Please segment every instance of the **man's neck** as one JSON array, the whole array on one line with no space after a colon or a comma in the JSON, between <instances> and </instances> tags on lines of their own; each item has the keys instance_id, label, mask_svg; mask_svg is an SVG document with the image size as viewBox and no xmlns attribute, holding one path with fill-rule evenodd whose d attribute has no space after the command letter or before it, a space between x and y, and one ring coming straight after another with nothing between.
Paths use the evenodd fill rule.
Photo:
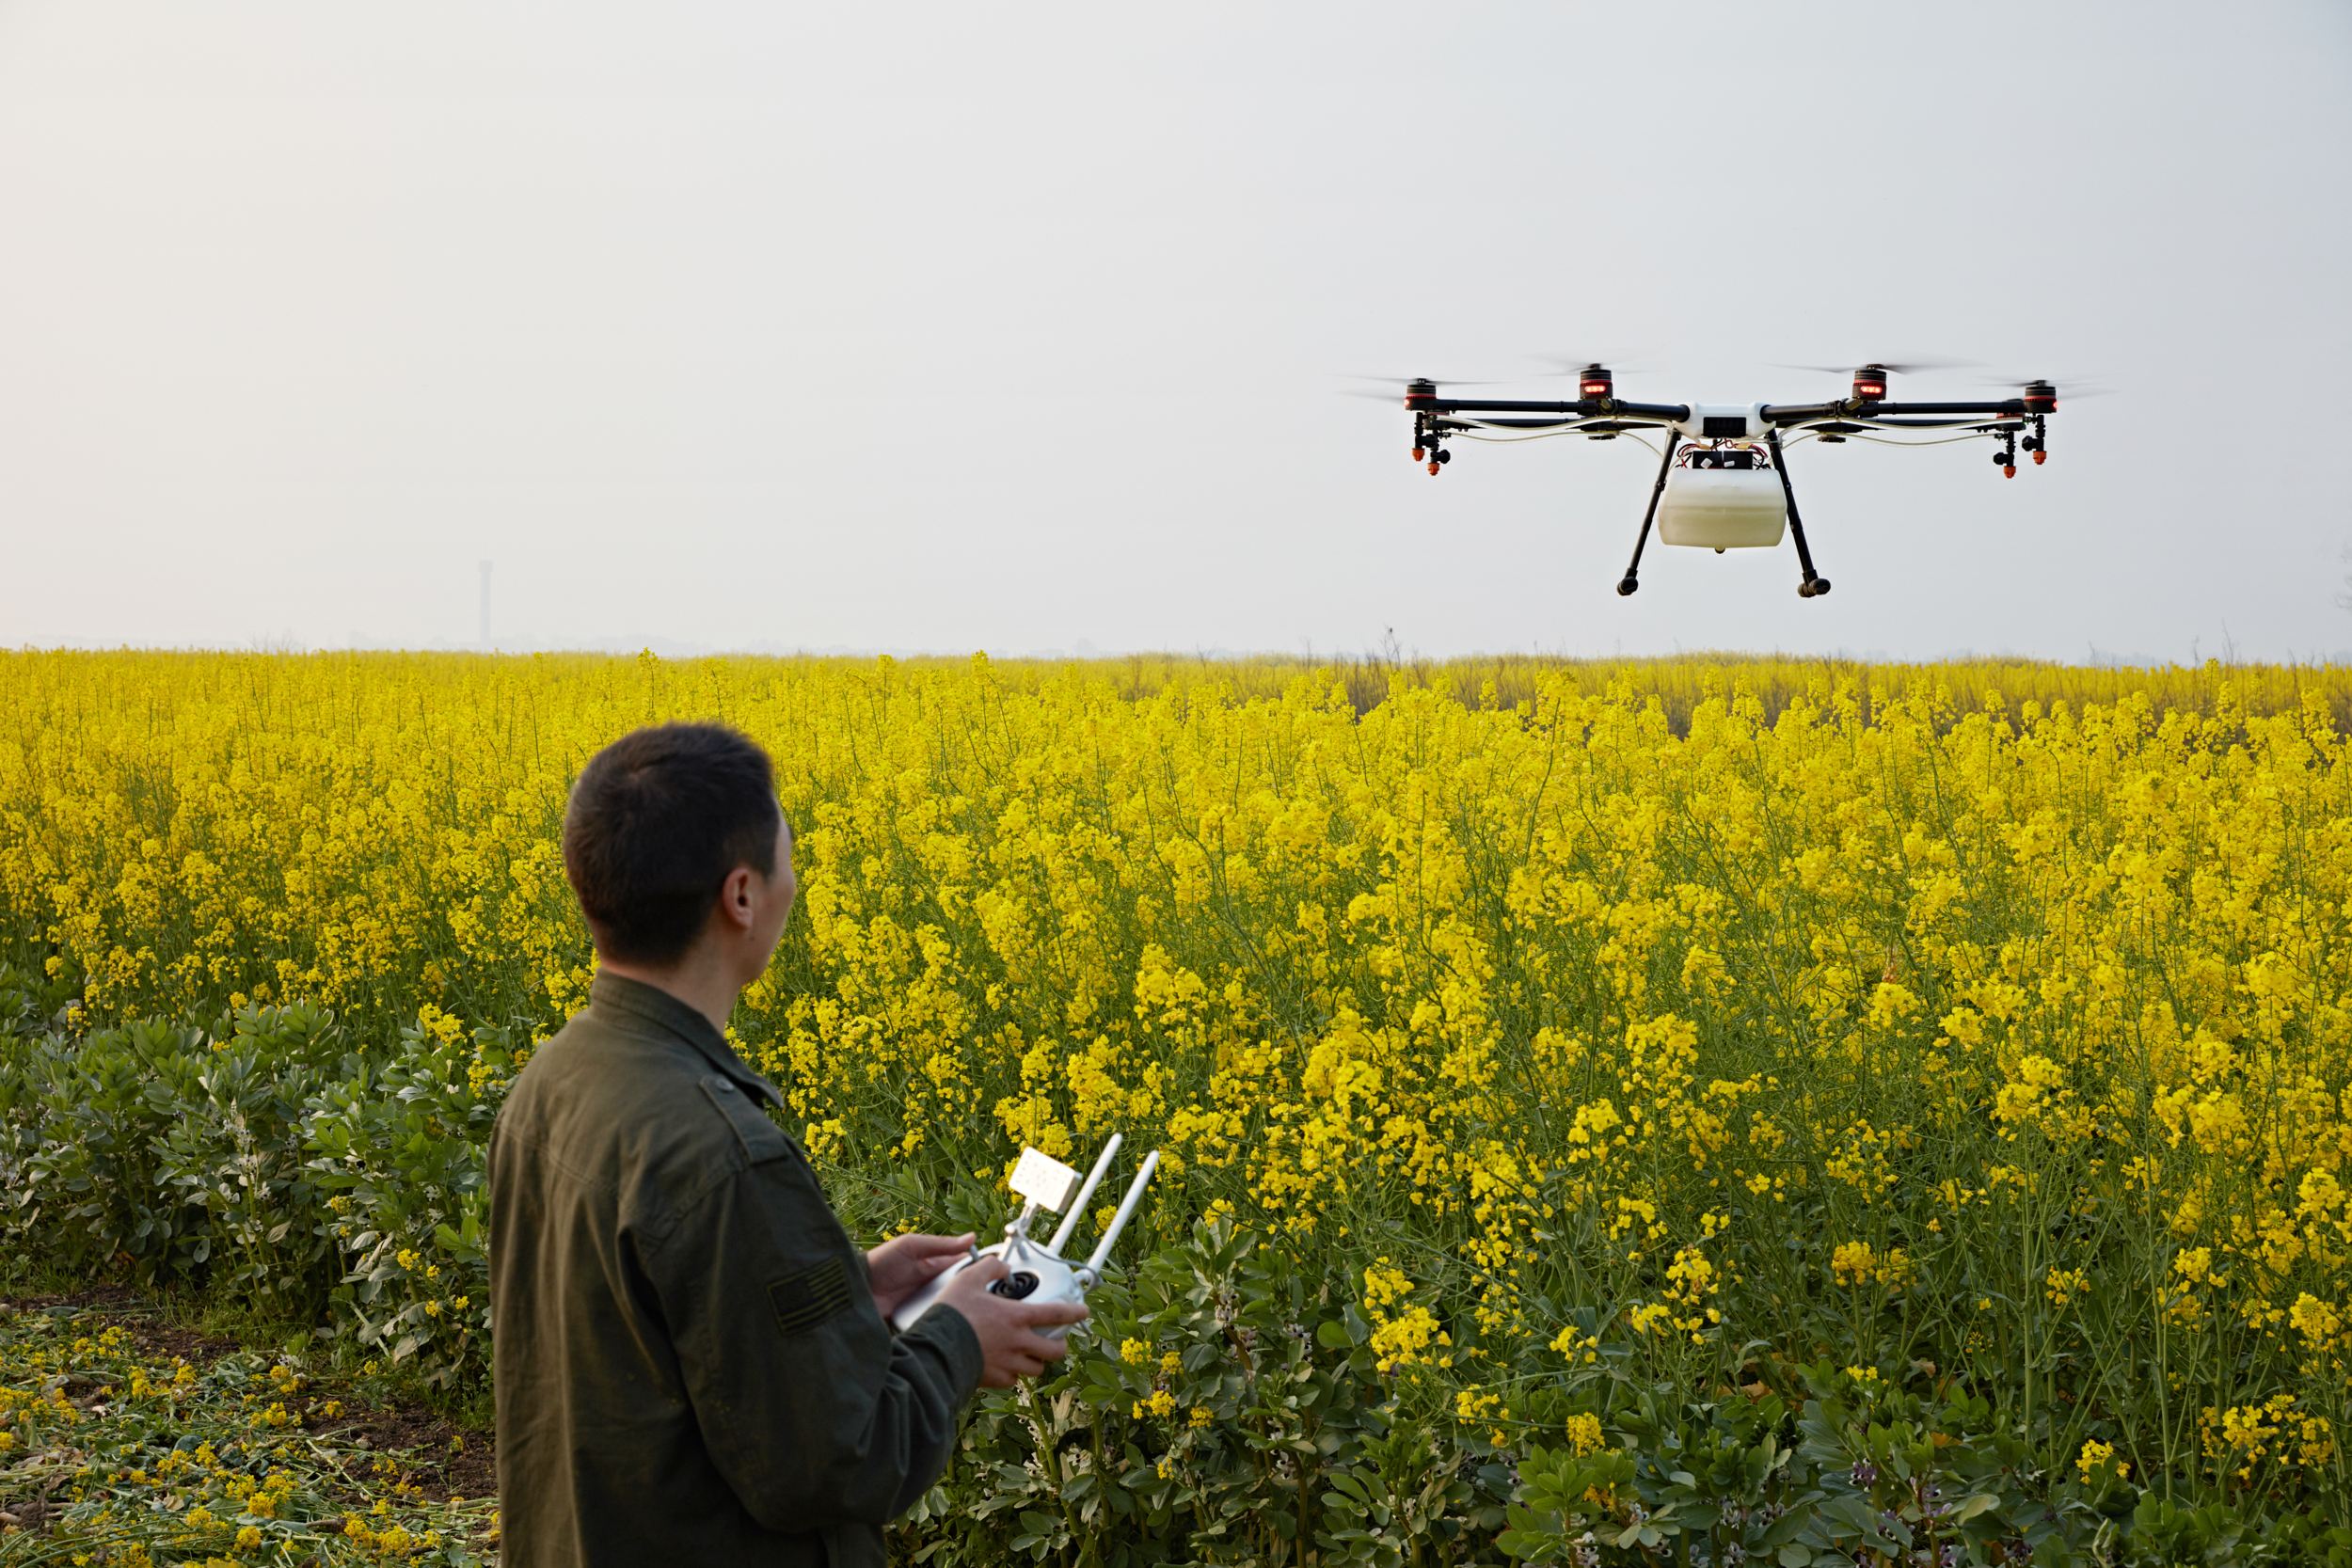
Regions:
<instances>
[{"instance_id":1,"label":"man's neck","mask_svg":"<svg viewBox=\"0 0 2352 1568\"><path fill-rule=\"evenodd\" d=\"M652 986L696 1008L723 1035L741 988L717 962L697 961L691 954L688 959L674 967L662 969L613 961L599 955L598 971Z\"/></svg>"}]
</instances>

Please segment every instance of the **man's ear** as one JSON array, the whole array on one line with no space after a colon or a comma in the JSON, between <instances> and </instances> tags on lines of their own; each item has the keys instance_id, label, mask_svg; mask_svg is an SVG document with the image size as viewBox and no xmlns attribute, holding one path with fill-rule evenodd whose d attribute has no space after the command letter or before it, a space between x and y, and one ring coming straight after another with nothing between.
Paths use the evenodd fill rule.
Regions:
<instances>
[{"instance_id":1,"label":"man's ear","mask_svg":"<svg viewBox=\"0 0 2352 1568\"><path fill-rule=\"evenodd\" d=\"M720 901L723 917L731 927L748 929L754 917L751 883L753 874L748 866L738 865L722 883Z\"/></svg>"}]
</instances>

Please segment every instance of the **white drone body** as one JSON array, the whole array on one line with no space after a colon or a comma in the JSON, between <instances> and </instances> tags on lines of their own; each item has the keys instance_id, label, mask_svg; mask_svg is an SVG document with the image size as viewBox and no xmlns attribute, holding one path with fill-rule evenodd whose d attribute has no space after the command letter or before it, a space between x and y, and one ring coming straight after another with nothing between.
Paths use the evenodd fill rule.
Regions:
<instances>
[{"instance_id":1,"label":"white drone body","mask_svg":"<svg viewBox=\"0 0 2352 1568\"><path fill-rule=\"evenodd\" d=\"M1099 1278L1113 1245L1129 1221L1157 1164L1158 1150L1148 1155L1091 1256L1075 1268L1062 1258L1060 1251L1122 1142L1115 1132L1081 1185L1076 1170L1033 1148L1025 1148L1009 1184L1025 1202L1018 1216L1006 1227L1006 1240L984 1249L977 1247L899 1306L891 1319L901 1331L914 1325L939 1300L953 1277L986 1257L1003 1257L1009 1272L988 1287L992 1293L1019 1300L1079 1303ZM1028 1235L1028 1225L1039 1208L1064 1213L1063 1221L1049 1241L1040 1243ZM1037 1329L1043 1338L1059 1339L1067 1336L1068 1324Z\"/></svg>"}]
</instances>

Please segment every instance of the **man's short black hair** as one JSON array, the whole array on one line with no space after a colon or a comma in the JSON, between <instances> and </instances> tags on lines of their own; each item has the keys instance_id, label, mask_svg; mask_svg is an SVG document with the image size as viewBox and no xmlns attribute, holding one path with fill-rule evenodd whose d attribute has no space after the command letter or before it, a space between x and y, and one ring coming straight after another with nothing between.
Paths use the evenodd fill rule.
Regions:
<instances>
[{"instance_id":1,"label":"man's short black hair","mask_svg":"<svg viewBox=\"0 0 2352 1568\"><path fill-rule=\"evenodd\" d=\"M711 723L671 722L633 731L594 755L572 787L562 835L566 873L602 956L626 962L666 966L683 957L703 930L723 880L738 866L747 864L764 876L773 875L779 814L771 758L758 745L730 728Z\"/></svg>"}]
</instances>

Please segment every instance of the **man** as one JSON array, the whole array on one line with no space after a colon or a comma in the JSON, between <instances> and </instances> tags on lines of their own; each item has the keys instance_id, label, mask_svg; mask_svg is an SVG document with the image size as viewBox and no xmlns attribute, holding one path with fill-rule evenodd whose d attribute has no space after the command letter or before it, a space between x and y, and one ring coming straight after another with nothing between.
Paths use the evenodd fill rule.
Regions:
<instances>
[{"instance_id":1,"label":"man","mask_svg":"<svg viewBox=\"0 0 2352 1568\"><path fill-rule=\"evenodd\" d=\"M861 1254L834 1218L802 1148L764 1113L777 1092L738 1059L722 1033L740 990L766 969L798 891L769 756L742 736L715 725L668 724L631 733L594 756L573 787L564 827L564 859L600 958L588 1002L520 1072L495 1126L488 1159L495 1389L503 1560L511 1568L568 1565L882 1563L882 1526L921 1497L947 1461L958 1410L978 1384L1007 1387L1064 1352L1036 1330L1083 1319L1084 1307L1017 1302L987 1291L1006 1267L995 1258L962 1272L914 1330L896 1336L885 1320L894 1307L969 1250L972 1237L903 1236Z\"/></svg>"}]
</instances>

